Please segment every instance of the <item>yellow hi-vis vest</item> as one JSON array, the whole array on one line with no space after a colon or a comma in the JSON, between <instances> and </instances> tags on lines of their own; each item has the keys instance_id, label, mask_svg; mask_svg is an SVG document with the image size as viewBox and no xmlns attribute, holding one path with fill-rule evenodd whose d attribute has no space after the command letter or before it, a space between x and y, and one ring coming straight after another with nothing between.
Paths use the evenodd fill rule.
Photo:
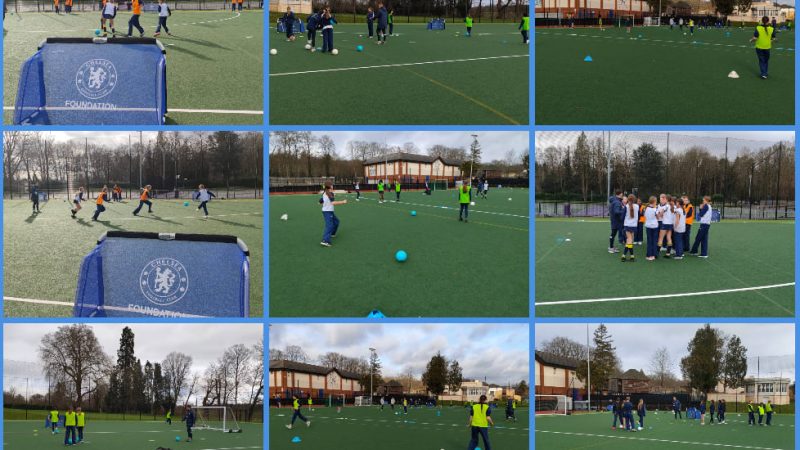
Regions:
<instances>
[{"instance_id":1,"label":"yellow hi-vis vest","mask_svg":"<svg viewBox=\"0 0 800 450\"><path fill-rule=\"evenodd\" d=\"M57 410L53 410L51 411L50 412L50 419L51 423L58 423L59 419Z\"/></svg>"},{"instance_id":2,"label":"yellow hi-vis vest","mask_svg":"<svg viewBox=\"0 0 800 450\"><path fill-rule=\"evenodd\" d=\"M79 412L81 413L76 413L77 419L77 426L80 427L85 427L85 413L83 412Z\"/></svg>"},{"instance_id":3,"label":"yellow hi-vis vest","mask_svg":"<svg viewBox=\"0 0 800 450\"><path fill-rule=\"evenodd\" d=\"M66 412L65 415L65 426L76 426L77 422L76 421L76 413L74 412Z\"/></svg>"},{"instance_id":4,"label":"yellow hi-vis vest","mask_svg":"<svg viewBox=\"0 0 800 450\"><path fill-rule=\"evenodd\" d=\"M461 204L468 204L470 201L470 193L471 189L467 189L465 193L464 188L465 187L461 187L460 189L459 187L459 200Z\"/></svg>"},{"instance_id":5,"label":"yellow hi-vis vest","mask_svg":"<svg viewBox=\"0 0 800 450\"><path fill-rule=\"evenodd\" d=\"M771 49L772 37L774 31L773 27L769 25L765 27L762 25L758 25L756 28L758 35L755 46L757 49L766 50Z\"/></svg>"},{"instance_id":6,"label":"yellow hi-vis vest","mask_svg":"<svg viewBox=\"0 0 800 450\"><path fill-rule=\"evenodd\" d=\"M522 30L527 31L531 30L530 29L530 18L528 17L523 17L522 20ZM600 19L601 21L600 23L602 24L602 19Z\"/></svg>"},{"instance_id":7,"label":"yellow hi-vis vest","mask_svg":"<svg viewBox=\"0 0 800 450\"><path fill-rule=\"evenodd\" d=\"M765 409L767 413L769 413L773 412L772 406L771 403L768 402L765 406Z\"/></svg>"},{"instance_id":8,"label":"yellow hi-vis vest","mask_svg":"<svg viewBox=\"0 0 800 450\"><path fill-rule=\"evenodd\" d=\"M471 425L474 427L484 428L488 428L487 412L489 408L489 404L481 404L479 403L472 406L472 421Z\"/></svg>"},{"instance_id":9,"label":"yellow hi-vis vest","mask_svg":"<svg viewBox=\"0 0 800 450\"><path fill-rule=\"evenodd\" d=\"M296 399L294 399L293 402L293 408L294 410L298 410L300 406L299 405L299 401Z\"/></svg>"},{"instance_id":10,"label":"yellow hi-vis vest","mask_svg":"<svg viewBox=\"0 0 800 450\"><path fill-rule=\"evenodd\" d=\"M758 414L761 415L759 416L764 415L764 407L760 405L758 407Z\"/></svg>"}]
</instances>

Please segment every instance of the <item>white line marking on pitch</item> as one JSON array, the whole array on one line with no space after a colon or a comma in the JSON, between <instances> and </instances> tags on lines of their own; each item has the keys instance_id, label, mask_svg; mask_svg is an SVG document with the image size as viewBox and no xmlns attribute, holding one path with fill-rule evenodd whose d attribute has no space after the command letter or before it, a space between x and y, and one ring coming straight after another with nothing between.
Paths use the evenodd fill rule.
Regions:
<instances>
[{"instance_id":1,"label":"white line marking on pitch","mask_svg":"<svg viewBox=\"0 0 800 450\"><path fill-rule=\"evenodd\" d=\"M681 441L664 439L646 438L623 436L614 436L597 434L566 432L562 432L543 430L536 430L537 433L545 433L574 436L601 437L607 438L657 442L661 442L675 444L682 444L706 446L733 448L756 450L783 450L777 448L761 447L741 445L716 443Z\"/></svg>"},{"instance_id":2,"label":"white line marking on pitch","mask_svg":"<svg viewBox=\"0 0 800 450\"><path fill-rule=\"evenodd\" d=\"M163 317L176 318L174 317L189 318L207 318L211 316L206 316L173 312L163 315L156 315L125 307L118 307L106 305L100 308L101 309L125 312L131 312L148 316ZM50 305L59 306L72 307L75 305L70 302L43 300L14 297L3 297L4 301L11 301L25 303ZM144 431L147 432L158 432L156 431ZM104 432L95 432L99 434ZM110 434L114 432L106 432ZM88 305L93 307L94 305Z\"/></svg>"},{"instance_id":3,"label":"white line marking on pitch","mask_svg":"<svg viewBox=\"0 0 800 450\"><path fill-rule=\"evenodd\" d=\"M752 291L783 287L794 286L795 282L786 283L760 286L741 288L720 290L686 293L666 294L646 296L626 297L574 300L546 302L536 302L534 306L549 306L569 304L594 303L634 300L642 300L685 297L691 297L709 295L730 293Z\"/></svg>"},{"instance_id":4,"label":"white line marking on pitch","mask_svg":"<svg viewBox=\"0 0 800 450\"><path fill-rule=\"evenodd\" d=\"M262 115L265 113L260 110L234 110L212 109L194 109L172 108L168 108L168 113L180 113L203 114L229 114L252 115ZM117 111L123 111L128 110L137 111L139 110L150 111L154 109L148 109L116 108ZM15 106L4 106L3 110L15 110ZM47 107L44 109L59 109L54 107ZM25 108L28 109L40 109L38 108ZM172 45L171 43L166 45Z\"/></svg>"},{"instance_id":5,"label":"white line marking on pitch","mask_svg":"<svg viewBox=\"0 0 800 450\"><path fill-rule=\"evenodd\" d=\"M391 64L368 66L337 68L316 70L308 71L290 72L270 74L270 77L288 76L292 75L311 74L334 72L349 71L369 69L402 67L438 64L492 60L529 57L528 53L521 55L512 55L488 57L445 60L408 63Z\"/></svg>"}]
</instances>

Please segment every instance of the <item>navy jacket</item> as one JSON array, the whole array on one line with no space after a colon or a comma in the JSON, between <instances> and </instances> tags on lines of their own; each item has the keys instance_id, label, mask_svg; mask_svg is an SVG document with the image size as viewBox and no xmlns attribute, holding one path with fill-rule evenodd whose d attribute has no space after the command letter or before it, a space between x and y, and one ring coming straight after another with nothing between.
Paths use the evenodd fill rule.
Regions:
<instances>
[{"instance_id":1,"label":"navy jacket","mask_svg":"<svg viewBox=\"0 0 800 450\"><path fill-rule=\"evenodd\" d=\"M375 15L374 11L368 13L366 18L368 24L372 24L375 19L376 15Z\"/></svg>"},{"instance_id":2,"label":"navy jacket","mask_svg":"<svg viewBox=\"0 0 800 450\"><path fill-rule=\"evenodd\" d=\"M307 19L307 29L310 30L314 30L318 29L318 25L320 21L320 15L317 13L315 13L310 15Z\"/></svg>"},{"instance_id":3,"label":"navy jacket","mask_svg":"<svg viewBox=\"0 0 800 450\"><path fill-rule=\"evenodd\" d=\"M378 10L377 19L379 28L380 27L387 27L388 25L388 12L385 7L383 7Z\"/></svg>"},{"instance_id":4,"label":"navy jacket","mask_svg":"<svg viewBox=\"0 0 800 450\"><path fill-rule=\"evenodd\" d=\"M624 208L620 199L615 196L609 197L609 216L611 223L612 227L617 228L621 227L624 222L624 216L625 212Z\"/></svg>"}]
</instances>

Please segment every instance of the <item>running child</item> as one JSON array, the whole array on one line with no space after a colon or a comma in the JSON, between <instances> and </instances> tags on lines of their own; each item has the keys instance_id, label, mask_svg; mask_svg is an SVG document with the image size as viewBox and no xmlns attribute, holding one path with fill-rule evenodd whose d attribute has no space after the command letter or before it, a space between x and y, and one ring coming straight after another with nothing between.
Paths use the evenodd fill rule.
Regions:
<instances>
[{"instance_id":1,"label":"running child","mask_svg":"<svg viewBox=\"0 0 800 450\"><path fill-rule=\"evenodd\" d=\"M299 418L305 423L307 427L311 427L311 421L305 418L300 410L300 399L298 399L296 395L292 395L292 409L294 412L292 415L292 423L291 423L285 427L291 430L294 425L294 421Z\"/></svg>"},{"instance_id":2,"label":"running child","mask_svg":"<svg viewBox=\"0 0 800 450\"><path fill-rule=\"evenodd\" d=\"M148 206L148 213L152 214L152 203L149 198L152 198L151 193L152 185L147 185L142 191L140 195L140 199L138 207L133 211L133 215L137 216L145 204Z\"/></svg>"},{"instance_id":3,"label":"running child","mask_svg":"<svg viewBox=\"0 0 800 450\"><path fill-rule=\"evenodd\" d=\"M206 189L205 185L199 184L198 191L195 196L195 200L200 200L200 204L195 211L199 211L201 208L204 212L204 215L207 220L208 214L207 204L211 199L216 197L214 193Z\"/></svg>"},{"instance_id":4,"label":"running child","mask_svg":"<svg viewBox=\"0 0 800 450\"><path fill-rule=\"evenodd\" d=\"M711 198L708 196L703 196L703 203L699 212L700 228L697 234L693 245L689 253L693 256L697 256L698 247L700 247L701 253L699 257L704 258L708 258L709 235L713 210L711 203Z\"/></svg>"},{"instance_id":5,"label":"running child","mask_svg":"<svg viewBox=\"0 0 800 450\"><path fill-rule=\"evenodd\" d=\"M628 261L633 262L635 261L634 250L634 237L636 233L639 221L639 208L636 203L636 197L631 193L627 198L626 212L623 224L626 239L625 246L621 259L622 263L626 261L626 255L629 255Z\"/></svg>"},{"instance_id":6,"label":"running child","mask_svg":"<svg viewBox=\"0 0 800 450\"><path fill-rule=\"evenodd\" d=\"M385 202L384 195L384 191L385 189L383 180L379 180L378 183L377 187L379 198L379 203L383 203Z\"/></svg>"},{"instance_id":7,"label":"running child","mask_svg":"<svg viewBox=\"0 0 800 450\"><path fill-rule=\"evenodd\" d=\"M467 426L471 428L471 439L467 450L474 450L478 447L480 437L483 441L485 450L491 450L491 445L489 441L488 430L489 426L495 426L491 416L491 407L486 403L487 399L486 395L481 395L477 404L471 405L469 421Z\"/></svg>"},{"instance_id":8,"label":"running child","mask_svg":"<svg viewBox=\"0 0 800 450\"><path fill-rule=\"evenodd\" d=\"M308 407L309 414L312 410L313 404L313 400L310 394L307 401Z\"/></svg>"},{"instance_id":9,"label":"running child","mask_svg":"<svg viewBox=\"0 0 800 450\"><path fill-rule=\"evenodd\" d=\"M136 28L139 33L139 37L143 37L145 32L143 28L140 24L141 8L141 4L140 0L132 0L132 15L128 23L129 28L128 29L127 37L132 37L133 29Z\"/></svg>"},{"instance_id":10,"label":"running child","mask_svg":"<svg viewBox=\"0 0 800 450\"><path fill-rule=\"evenodd\" d=\"M171 10L164 0L159 0L158 9L158 23L156 31L154 37L159 37L162 26L167 35L172 36L167 26L167 20L170 15L171 17Z\"/></svg>"},{"instance_id":11,"label":"running child","mask_svg":"<svg viewBox=\"0 0 800 450\"><path fill-rule=\"evenodd\" d=\"M108 21L111 28L112 35L116 34L114 22L117 12L117 6L114 2L114 0L107 0L103 6L101 11L101 28L103 31L103 35L105 38L108 34L106 26L106 21Z\"/></svg>"},{"instance_id":12,"label":"running child","mask_svg":"<svg viewBox=\"0 0 800 450\"><path fill-rule=\"evenodd\" d=\"M108 190L107 186L104 186L98 196L96 200L96 209L92 218L92 221L97 221L100 214L106 210L104 203L106 201L110 201L109 199Z\"/></svg>"},{"instance_id":13,"label":"running child","mask_svg":"<svg viewBox=\"0 0 800 450\"><path fill-rule=\"evenodd\" d=\"M356 193L356 201L360 201L360 185L359 181L355 181L354 184L354 189Z\"/></svg>"},{"instance_id":14,"label":"running child","mask_svg":"<svg viewBox=\"0 0 800 450\"><path fill-rule=\"evenodd\" d=\"M165 419L165 423L169 425L173 424L172 423L172 410L170 409L168 409L166 413Z\"/></svg>"},{"instance_id":15,"label":"running child","mask_svg":"<svg viewBox=\"0 0 800 450\"><path fill-rule=\"evenodd\" d=\"M691 17L688 22L689 29L690 31L690 35L693 36L694 32L694 21Z\"/></svg>"},{"instance_id":16,"label":"running child","mask_svg":"<svg viewBox=\"0 0 800 450\"><path fill-rule=\"evenodd\" d=\"M774 34L775 30L769 23L769 18L765 15L761 20L761 24L757 25L753 36L750 40L750 42L755 42L756 53L758 58L761 78L766 80L768 77L768 69L770 54L772 43L775 39Z\"/></svg>"},{"instance_id":17,"label":"running child","mask_svg":"<svg viewBox=\"0 0 800 450\"><path fill-rule=\"evenodd\" d=\"M192 409L191 405L185 405L185 412L182 421L186 423L187 433L188 437L186 442L192 442L193 435L192 433L192 429L195 423L195 415Z\"/></svg>"},{"instance_id":18,"label":"running child","mask_svg":"<svg viewBox=\"0 0 800 450\"><path fill-rule=\"evenodd\" d=\"M459 203L460 207L459 214L459 221L464 221L466 224L468 221L468 211L470 203L471 190L468 184L462 181L462 185L459 189Z\"/></svg>"},{"instance_id":19,"label":"running child","mask_svg":"<svg viewBox=\"0 0 800 450\"><path fill-rule=\"evenodd\" d=\"M82 209L81 203L84 199L84 188L81 186L73 199L74 208L70 210L72 218L76 218L76 213Z\"/></svg>"},{"instance_id":20,"label":"running child","mask_svg":"<svg viewBox=\"0 0 800 450\"><path fill-rule=\"evenodd\" d=\"M403 400L403 407L404 415L407 415L408 413L408 402L407 398L404 397Z\"/></svg>"},{"instance_id":21,"label":"running child","mask_svg":"<svg viewBox=\"0 0 800 450\"><path fill-rule=\"evenodd\" d=\"M488 180L484 180L483 184L482 185L482 197L483 199L487 199L489 187L489 184Z\"/></svg>"},{"instance_id":22,"label":"running child","mask_svg":"<svg viewBox=\"0 0 800 450\"><path fill-rule=\"evenodd\" d=\"M333 186L331 181L325 181L325 189L319 201L322 206L322 212L325 224L325 227L322 240L320 245L327 247L331 247L331 238L336 236L340 222L334 211L335 206L347 204L347 200L335 201L334 198Z\"/></svg>"}]
</instances>

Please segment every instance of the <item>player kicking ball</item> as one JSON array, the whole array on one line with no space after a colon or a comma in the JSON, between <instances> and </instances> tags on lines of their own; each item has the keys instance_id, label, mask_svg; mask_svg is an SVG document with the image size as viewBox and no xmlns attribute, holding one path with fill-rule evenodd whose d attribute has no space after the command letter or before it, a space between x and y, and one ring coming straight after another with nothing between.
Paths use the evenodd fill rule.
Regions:
<instances>
[{"instance_id":1,"label":"player kicking ball","mask_svg":"<svg viewBox=\"0 0 800 450\"><path fill-rule=\"evenodd\" d=\"M305 423L307 427L310 427L311 421L304 417L301 412L300 403L298 397L293 395L293 414L291 422L289 425L286 425L287 429L291 430L296 419L299 418Z\"/></svg>"},{"instance_id":2,"label":"player kicking ball","mask_svg":"<svg viewBox=\"0 0 800 450\"><path fill-rule=\"evenodd\" d=\"M116 34L114 22L114 18L116 17L118 7L114 2L114 0L108 0L102 8L101 17L101 27L103 31L103 36L106 37L108 36L108 32L106 26L106 21L108 21L111 28L112 35Z\"/></svg>"},{"instance_id":3,"label":"player kicking ball","mask_svg":"<svg viewBox=\"0 0 800 450\"><path fill-rule=\"evenodd\" d=\"M81 203L84 199L84 188L80 187L73 200L74 208L71 209L71 217L76 219L76 215L82 208Z\"/></svg>"}]
</instances>

